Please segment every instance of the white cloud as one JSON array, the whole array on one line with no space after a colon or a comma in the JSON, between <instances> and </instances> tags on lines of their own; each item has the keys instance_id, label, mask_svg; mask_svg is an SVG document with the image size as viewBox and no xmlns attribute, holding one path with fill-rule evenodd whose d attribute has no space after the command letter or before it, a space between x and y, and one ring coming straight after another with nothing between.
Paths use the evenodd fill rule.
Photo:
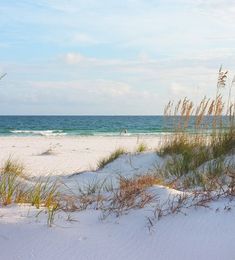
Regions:
<instances>
[{"instance_id":1,"label":"white cloud","mask_svg":"<svg viewBox=\"0 0 235 260\"><path fill-rule=\"evenodd\" d=\"M81 44L85 45L96 44L99 42L90 36L86 34L82 33L77 33L75 34L71 37L71 41L75 44Z\"/></svg>"},{"instance_id":2,"label":"white cloud","mask_svg":"<svg viewBox=\"0 0 235 260\"><path fill-rule=\"evenodd\" d=\"M163 105L170 99L182 96L187 96L197 99L196 95L202 95L213 96L217 77L217 69L222 64L231 71L235 70L235 37L235 2L227 0L167 0L161 1L127 0L114 1L78 0L63 1L59 0L49 1L45 0L37 1L29 0L18 2L13 5L6 3L1 4L0 28L2 33L2 40L0 47L8 45L10 51L1 53L4 71L8 71L9 77L0 84L10 84L5 90L1 89L2 96L9 100L15 97L15 111L22 102L32 104L32 108L47 105L52 111L55 106L58 110L64 100L70 108L82 106L90 113L100 112L121 113L161 113ZM9 24L9 29L4 28L4 24ZM97 104L94 109L90 104Z\"/></svg>"},{"instance_id":3,"label":"white cloud","mask_svg":"<svg viewBox=\"0 0 235 260\"><path fill-rule=\"evenodd\" d=\"M78 53L67 53L64 58L65 58L65 62L71 65L74 64L76 64L84 61L87 60L84 56Z\"/></svg>"},{"instance_id":4,"label":"white cloud","mask_svg":"<svg viewBox=\"0 0 235 260\"><path fill-rule=\"evenodd\" d=\"M93 66L112 66L128 64L131 62L129 61L114 59L100 59L93 57L89 57L77 52L69 52L71 53L67 53L64 55L60 55L60 60L61 62L61 58L66 63L70 65L82 65L88 66L86 65Z\"/></svg>"},{"instance_id":5,"label":"white cloud","mask_svg":"<svg viewBox=\"0 0 235 260\"><path fill-rule=\"evenodd\" d=\"M158 95L151 91L143 90L139 90L125 82L113 81L101 79L99 80L61 81L55 82L54 81L28 82L23 84L18 84L18 90L14 90L14 95L12 95L11 91L5 92L0 87L0 108L6 104L18 103L18 111L30 106L36 108L41 107L41 109L47 108L47 113L54 113L55 108L63 114L75 113L80 114L151 114L156 114L157 112ZM16 83L11 82L11 86ZM31 113L35 113L32 109ZM23 110L23 113L27 112Z\"/></svg>"}]
</instances>

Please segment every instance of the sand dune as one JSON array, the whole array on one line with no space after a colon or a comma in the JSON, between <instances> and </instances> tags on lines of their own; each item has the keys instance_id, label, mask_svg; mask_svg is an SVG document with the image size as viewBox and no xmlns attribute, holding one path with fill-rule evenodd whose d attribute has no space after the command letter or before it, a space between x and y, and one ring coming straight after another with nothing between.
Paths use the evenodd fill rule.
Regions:
<instances>
[{"instance_id":1,"label":"sand dune","mask_svg":"<svg viewBox=\"0 0 235 260\"><path fill-rule=\"evenodd\" d=\"M112 214L102 219L103 213L101 209L88 208L82 211L69 212L57 210L51 229L47 226L48 214L44 208L37 209L29 204L14 204L0 208L0 259L14 260L65 259L75 260L99 259L114 260L121 259L138 260L147 259L170 260L192 260L196 259L207 260L233 260L235 255L234 239L235 229L234 221L235 217L235 202L227 197L210 203L207 207L187 208L187 204L178 214L170 214L158 220L154 217L154 208L160 203L167 206L167 200L184 192L159 185L153 185L150 192L156 195L157 201L149 204L143 208L132 209L118 217ZM127 177L144 174L155 170L156 165L164 164L164 159L158 156L153 150L160 145L160 138L147 136L139 138L133 137L16 137L5 137L0 139L0 162L10 156L22 161L33 176L42 176L50 173L54 175L61 175L61 179L68 190L74 194L78 191L78 185L85 185L90 182L95 181L111 180L114 188L118 184L117 177L121 175ZM96 167L97 160L109 154L116 148L123 147L131 152L135 151L137 144L144 142L149 146L150 151L139 154L131 153L123 155L102 169L95 171L89 170ZM78 173L87 170L83 175ZM149 218L152 222L150 226Z\"/></svg>"}]
</instances>

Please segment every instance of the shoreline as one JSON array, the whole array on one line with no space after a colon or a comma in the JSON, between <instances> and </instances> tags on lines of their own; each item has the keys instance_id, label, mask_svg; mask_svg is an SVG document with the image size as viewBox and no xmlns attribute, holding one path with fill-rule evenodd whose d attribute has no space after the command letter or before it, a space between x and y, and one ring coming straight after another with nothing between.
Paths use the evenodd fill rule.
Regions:
<instances>
[{"instance_id":1,"label":"shoreline","mask_svg":"<svg viewBox=\"0 0 235 260\"><path fill-rule=\"evenodd\" d=\"M37 130L29 132L35 132L35 134L30 134L25 133L17 134L0 134L0 138L11 137L17 137L21 138L26 137L44 137L48 138L53 137L70 137L74 138L79 137L159 137L173 134L174 132L169 131L163 132L165 131L160 132L150 133L146 132L136 133L124 133L126 134L115 132L100 133L88 134L72 134L64 132L53 133L53 131L59 131L57 130L45 130L39 131L41 130ZM48 131L52 133L47 133ZM27 131L29 130L24 130Z\"/></svg>"}]
</instances>

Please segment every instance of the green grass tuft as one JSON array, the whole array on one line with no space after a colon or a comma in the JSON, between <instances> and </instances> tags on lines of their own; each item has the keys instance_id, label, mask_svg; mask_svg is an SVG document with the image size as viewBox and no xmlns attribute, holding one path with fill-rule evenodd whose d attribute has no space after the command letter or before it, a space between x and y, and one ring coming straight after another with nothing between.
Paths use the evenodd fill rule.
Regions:
<instances>
[{"instance_id":1,"label":"green grass tuft","mask_svg":"<svg viewBox=\"0 0 235 260\"><path fill-rule=\"evenodd\" d=\"M98 168L101 169L103 168L108 164L112 162L118 158L122 155L126 153L126 150L123 148L118 148L107 157L103 158L104 159L99 160L98 164Z\"/></svg>"},{"instance_id":2,"label":"green grass tuft","mask_svg":"<svg viewBox=\"0 0 235 260\"><path fill-rule=\"evenodd\" d=\"M5 162L1 170L1 173L4 174L10 174L15 175L21 177L26 177L24 172L25 170L25 169L24 165L16 160L13 160L10 156Z\"/></svg>"},{"instance_id":3,"label":"green grass tuft","mask_svg":"<svg viewBox=\"0 0 235 260\"><path fill-rule=\"evenodd\" d=\"M137 148L136 151L138 153L144 152L148 150L148 146L144 143L140 143Z\"/></svg>"}]
</instances>

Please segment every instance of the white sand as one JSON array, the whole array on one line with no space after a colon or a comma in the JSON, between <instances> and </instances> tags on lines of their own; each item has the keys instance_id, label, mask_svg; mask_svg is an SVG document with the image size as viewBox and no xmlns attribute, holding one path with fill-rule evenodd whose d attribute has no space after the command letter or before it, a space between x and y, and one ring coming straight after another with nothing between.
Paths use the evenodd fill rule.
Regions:
<instances>
[{"instance_id":1,"label":"white sand","mask_svg":"<svg viewBox=\"0 0 235 260\"><path fill-rule=\"evenodd\" d=\"M134 152L139 143L145 142L151 151L159 146L161 139L159 136L99 136L89 136L87 137L0 137L0 163L2 164L9 156L20 161L25 165L27 172L33 176L46 175L68 175L77 172L89 170L94 170L97 166L98 160L108 155L117 148L122 147L126 148L129 152ZM49 148L52 154L46 155L40 155L47 151Z\"/></svg>"},{"instance_id":2,"label":"white sand","mask_svg":"<svg viewBox=\"0 0 235 260\"><path fill-rule=\"evenodd\" d=\"M146 207L142 209L134 210L118 218L111 216L104 221L100 221L101 212L98 210L88 210L70 213L60 212L56 214L53 227L49 229L46 225L47 221L47 216L41 209L37 210L35 208L24 205L18 206L15 205L4 208L0 208L0 259L3 260L51 260L55 259L62 260L117 260L121 259L136 260L151 259L164 260L234 260L235 252L234 242L235 236L235 231L234 218L235 220L234 201L229 203L227 199L210 204L210 209L203 208L195 209L193 208L184 210L184 214L173 215L163 218L159 221L154 222L153 226L149 231L148 227L149 223L147 217L153 217L153 209ZM224 210L226 204L232 207L230 211ZM68 214L69 216L72 221L68 221ZM167 198L168 192L164 192Z\"/></svg>"},{"instance_id":3,"label":"white sand","mask_svg":"<svg viewBox=\"0 0 235 260\"><path fill-rule=\"evenodd\" d=\"M30 205L10 205L6 207L0 207L0 259L13 260L17 259L22 260L56 259L60 260L71 259L79 259L83 260L92 259L116 260L121 259L140 260L144 259L173 260L177 259L186 260L218 260L222 259L233 260L235 255L234 241L235 237L235 201L227 198L208 203L209 208L185 208L179 213L164 217L158 221L154 218L155 203L140 209L132 210L127 214L117 217L113 214L103 221L101 219L102 214L101 210L89 209L79 212L68 212L58 211L55 216L52 229L47 227L47 216L43 208L37 209ZM138 143L145 142L152 150L159 145L159 139L152 136L145 136L138 141L136 137L10 137L0 138L0 162L10 155L26 164L32 175L57 174L69 175L74 172L84 170L95 167L98 159L109 154L117 147L124 147L130 151L134 151ZM62 178L68 187L75 192L78 184L89 182L95 179L102 180L108 177L115 179L117 174L127 176L138 174L143 174L154 169L156 163L164 163L164 159L152 152L137 154L129 154L122 156L101 170ZM182 192L161 186L155 185L150 189L157 197L157 202L167 206L166 202L170 197ZM50 148L55 153L51 155L39 155Z\"/></svg>"}]
</instances>

